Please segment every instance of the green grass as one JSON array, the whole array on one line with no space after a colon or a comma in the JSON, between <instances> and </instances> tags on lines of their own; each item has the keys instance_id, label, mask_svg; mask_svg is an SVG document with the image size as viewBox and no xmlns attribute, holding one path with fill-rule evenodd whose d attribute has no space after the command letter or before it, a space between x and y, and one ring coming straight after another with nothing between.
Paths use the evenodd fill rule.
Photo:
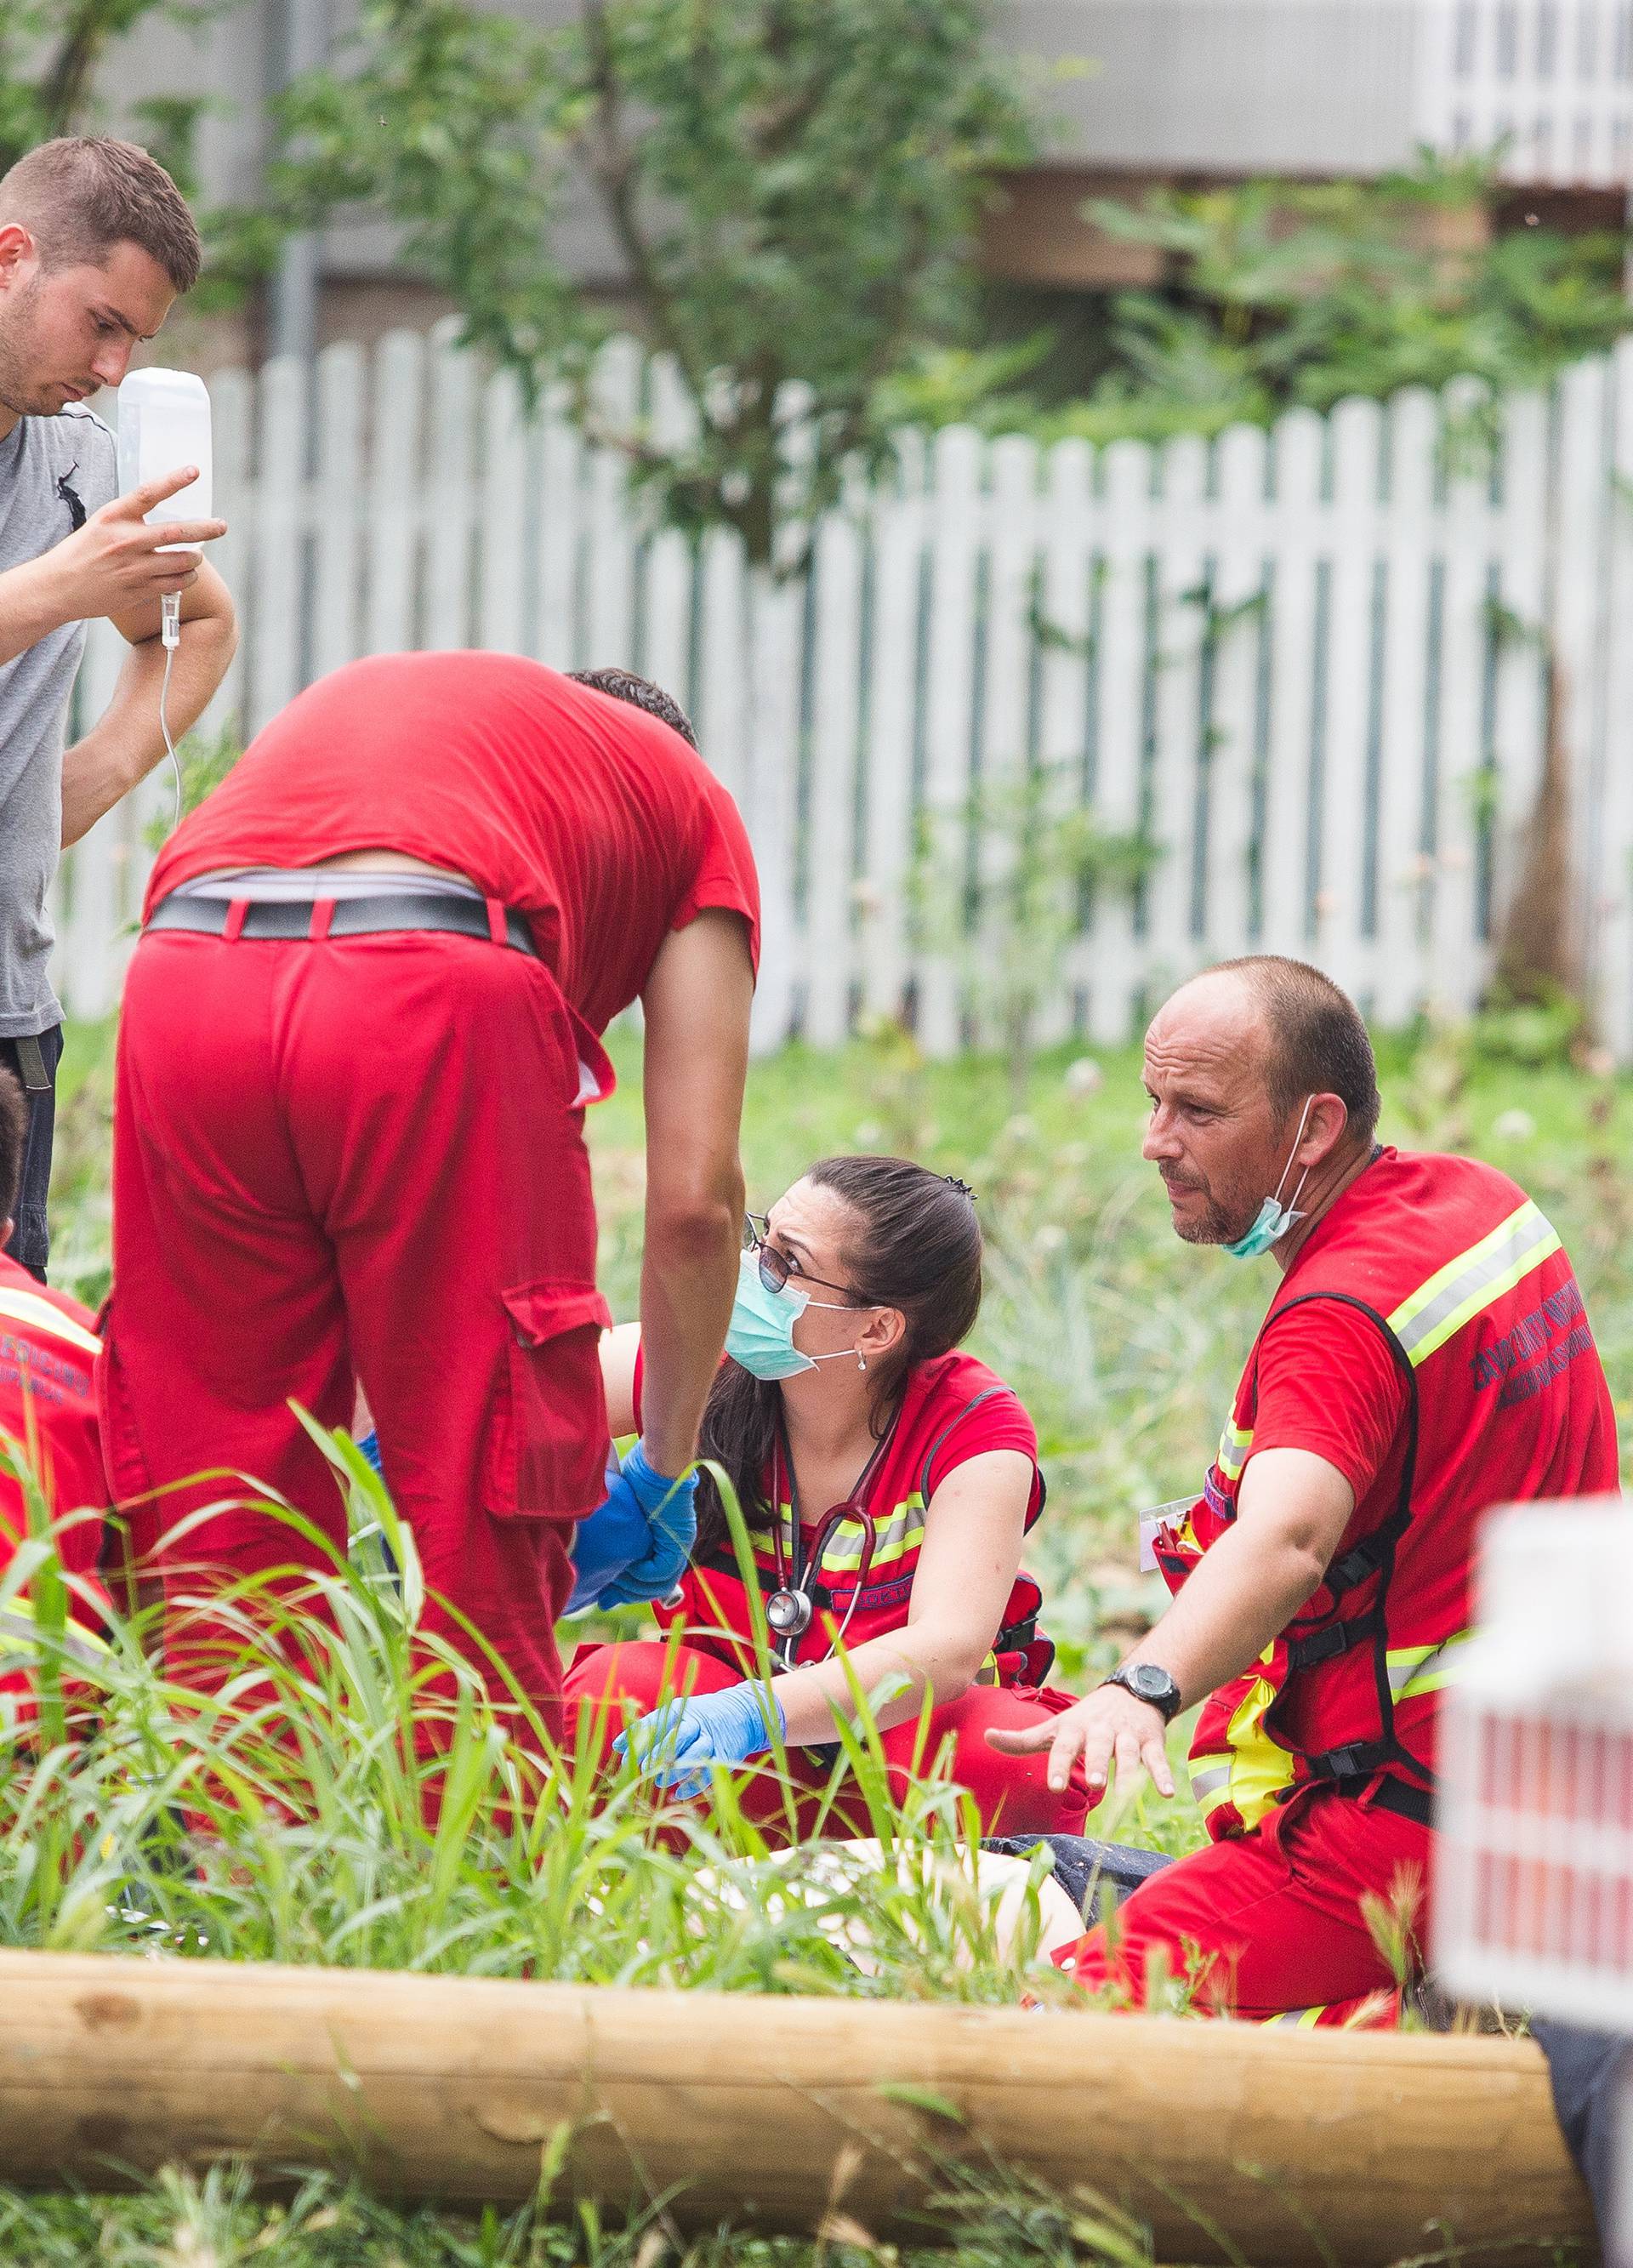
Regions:
<instances>
[{"instance_id":1,"label":"green grass","mask_svg":"<svg viewBox=\"0 0 1633 2268\"><path fill-rule=\"evenodd\" d=\"M927 1064L893 1030L829 1055L795 1047L754 1066L742 1141L752 1205L763 1208L817 1155L872 1147L908 1154L973 1183L989 1241L989 1294L972 1345L1019 1390L1038 1425L1051 1497L1030 1556L1049 1588L1049 1624L1071 1675L1099 1667L1162 1594L1136 1571L1134 1511L1199 1485L1271 1284L1270 1263L1247 1266L1174 1240L1157 1175L1138 1156L1145 1107L1134 1050L1103 1053L1098 1089L1085 1095L1069 1050L1040 1060L1024 1117L1011 1116L1004 1066L993 1057ZM1383 1049L1384 1139L1482 1154L1514 1175L1543 1204L1572 1252L1615 1392L1633 1478L1633 1080L1592 1076L1562 1064L1525 1064L1492 1053L1479 1032L1431 1035ZM94 1304L107 1286L107 1147L113 1034L106 1025L73 1031L65 1063L54 1273ZM620 1091L590 1116L601 1225L601 1276L615 1315L636 1313L643 1177L637 1042L627 1032L613 1037Z\"/></svg>"},{"instance_id":2,"label":"green grass","mask_svg":"<svg viewBox=\"0 0 1633 2268\"><path fill-rule=\"evenodd\" d=\"M320 1586L335 1635L293 1662L252 1635L268 1602L245 1593L245 1669L221 1706L202 1710L153 1671L139 1622L121 1628L102 1672L104 1730L76 1742L64 1715L48 1716L39 1755L0 1783L0 1942L720 1989L1012 2002L1027 1974L1026 1946L999 1948L988 1904L959 1867L957 1799L929 1778L903 1815L892 1809L864 1735L854 1756L883 1837L919 1855L872 1884L775 1866L723 1781L710 1808L677 1810L627 1785L599 1810L570 1763L533 1782L452 1662L416 1651L410 1612L360 1544ZM860 1147L904 1151L973 1182L989 1237L989 1296L973 1345L1022 1392L1038 1423L1052 1495L1028 1560L1046 1583L1061 1682L1079 1686L1107 1667L1160 1604L1161 1591L1136 1571L1135 1509L1199 1483L1272 1275L1176 1243L1154 1174L1137 1160L1144 1106L1134 1054L1106 1055L1095 1088L1064 1053L1040 1063L1024 1117L1012 1116L999 1064L928 1064L890 1034L826 1056L794 1048L754 1068L744 1137L752 1203L763 1206L821 1152ZM1471 1149L1504 1165L1542 1202L1572 1248L1633 1447L1633 1086L1562 1068L1505 1062L1470 1038L1433 1035L1386 1059L1387 1134L1409 1144ZM349 2190L319 2184L286 2209L252 2201L224 2180L163 2183L133 2200L0 2198L0 2261L364 2263L592 2261L595 2268L650 2268L656 2253L636 2235L390 2212ZM57 1278L94 1301L107 1283L109 1030L75 1030L63 1078L55 1232ZM622 1092L592 1116L606 1288L616 1314L635 1313L642 1191L637 1049L627 1035L615 1041ZM1073 2206L1012 2189L962 2200L949 2222L959 2258L994 2264L1118 2250L1072 2236ZM1143 1796L1103 1829L1182 1849L1199 1834L1193 1808ZM445 1767L416 1758L409 1710L438 1668L452 1686ZM359 1531L391 1511L340 1441L334 1451ZM810 2248L725 2243L694 2249L699 2268L748 2256L805 2264ZM440 1816L427 1825L423 1782L445 1770Z\"/></svg>"},{"instance_id":3,"label":"green grass","mask_svg":"<svg viewBox=\"0 0 1633 2268\"><path fill-rule=\"evenodd\" d=\"M230 2171L202 2176L173 2172L135 2198L31 2196L0 2191L0 2262L26 2268L891 2268L922 2258L948 2268L1061 2268L1091 2258L1114 2268L1149 2268L1150 2246L1092 2191L1061 2199L1029 2183L953 2172L925 2218L945 2235L932 2255L868 2243L854 2223L819 2248L792 2240L749 2240L725 2232L681 2246L667 2240L655 2215L622 2229L607 2229L589 2207L553 2220L541 2211L463 2218L425 2210L397 2210L349 2185L313 2176L285 2204L256 2200Z\"/></svg>"}]
</instances>

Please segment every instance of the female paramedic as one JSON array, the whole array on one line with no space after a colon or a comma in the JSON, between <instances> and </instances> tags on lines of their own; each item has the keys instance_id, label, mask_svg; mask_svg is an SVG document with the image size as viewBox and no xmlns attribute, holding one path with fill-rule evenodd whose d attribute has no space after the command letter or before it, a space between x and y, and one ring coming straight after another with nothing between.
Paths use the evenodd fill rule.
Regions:
<instances>
[{"instance_id":1,"label":"female paramedic","mask_svg":"<svg viewBox=\"0 0 1633 2268\"><path fill-rule=\"evenodd\" d=\"M707 1786L710 1768L769 1759L746 1786L743 1806L769 1836L872 1832L854 1785L823 1815L835 1755L835 1719L854 1716L856 1693L869 1696L895 1796L915 1778L945 1778L969 1790L987 1832L1078 1831L1089 1805L1084 1783L1051 1793L1039 1757L1001 1757L985 1742L987 1729L1029 1727L1070 1705L1041 1684L1054 1652L1036 1627L1041 1592L1019 1569L1025 1535L1045 1502L1033 1426L1015 1394L980 1361L956 1351L975 1323L982 1294L982 1235L967 1187L896 1158L839 1157L813 1165L763 1219L749 1218L726 1353L702 1418L701 1454L725 1469L746 1513L776 1671L756 1675L748 1602L712 1478L700 1477L697 1544L677 1592L658 1610L668 1638L581 1649L565 1685L579 1738L632 1756L661 1784L688 1796ZM603 1342L613 1430L634 1429L641 1395L637 1334L622 1329ZM596 1556L586 1522L577 1562L582 1571ZM788 1779L771 1758L775 1738L785 1747Z\"/></svg>"}]
</instances>

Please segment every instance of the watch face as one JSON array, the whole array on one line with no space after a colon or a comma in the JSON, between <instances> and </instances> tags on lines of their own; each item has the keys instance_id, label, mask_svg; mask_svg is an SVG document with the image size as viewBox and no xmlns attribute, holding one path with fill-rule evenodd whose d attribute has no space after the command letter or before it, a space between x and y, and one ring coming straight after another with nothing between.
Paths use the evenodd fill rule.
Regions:
<instances>
[{"instance_id":1,"label":"watch face","mask_svg":"<svg viewBox=\"0 0 1633 2268\"><path fill-rule=\"evenodd\" d=\"M1177 1697L1174 1683L1168 1672L1155 1665L1144 1663L1132 1666L1125 1674L1128 1685L1136 1697L1167 1712L1169 1705Z\"/></svg>"}]
</instances>

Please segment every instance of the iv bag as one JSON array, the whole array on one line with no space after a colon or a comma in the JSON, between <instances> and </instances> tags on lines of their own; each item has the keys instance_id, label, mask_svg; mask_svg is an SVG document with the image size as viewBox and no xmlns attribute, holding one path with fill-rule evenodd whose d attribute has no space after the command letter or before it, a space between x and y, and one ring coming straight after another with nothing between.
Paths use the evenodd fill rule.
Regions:
<instances>
[{"instance_id":1,"label":"iv bag","mask_svg":"<svg viewBox=\"0 0 1633 2268\"><path fill-rule=\"evenodd\" d=\"M198 478L144 516L150 524L212 517L211 420L210 399L203 381L194 373L149 367L129 374L118 391L118 487L121 495L191 464L198 468Z\"/></svg>"}]
</instances>

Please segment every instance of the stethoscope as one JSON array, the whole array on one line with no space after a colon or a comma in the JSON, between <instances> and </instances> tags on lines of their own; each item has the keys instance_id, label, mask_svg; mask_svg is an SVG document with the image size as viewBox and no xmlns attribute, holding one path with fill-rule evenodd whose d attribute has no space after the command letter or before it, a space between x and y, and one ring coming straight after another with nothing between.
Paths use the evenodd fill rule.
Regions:
<instances>
[{"instance_id":1,"label":"stethoscope","mask_svg":"<svg viewBox=\"0 0 1633 2268\"><path fill-rule=\"evenodd\" d=\"M822 1561L836 1533L848 1521L855 1521L861 1530L861 1547L850 1600L824 1660L831 1660L843 1639L865 1587L877 1546L877 1523L864 1499L867 1484L894 1432L894 1421L876 1447L846 1499L826 1513L805 1551L791 1457L786 1458L791 1534L789 1554L783 1550L782 1474L784 1460L783 1430L779 1424L772 1469L773 1522L777 1586L766 1601L767 1624L782 1644L774 1649L780 1667L787 1671L798 1666L798 1646L815 1616L814 1591L820 1581Z\"/></svg>"}]
</instances>

